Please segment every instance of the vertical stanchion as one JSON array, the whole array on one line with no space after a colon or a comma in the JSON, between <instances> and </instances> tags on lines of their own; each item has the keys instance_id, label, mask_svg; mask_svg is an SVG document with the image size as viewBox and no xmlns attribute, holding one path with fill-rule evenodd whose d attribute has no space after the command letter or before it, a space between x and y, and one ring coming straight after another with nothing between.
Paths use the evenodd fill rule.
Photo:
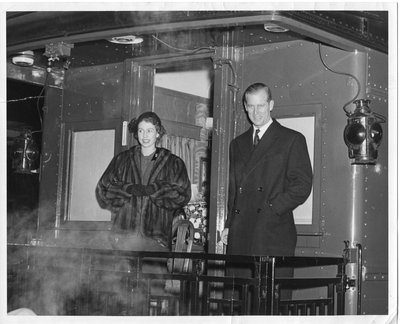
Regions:
<instances>
[{"instance_id":1,"label":"vertical stanchion","mask_svg":"<svg viewBox=\"0 0 400 324\"><path fill-rule=\"evenodd\" d=\"M261 315L268 315L273 314L274 305L274 301L273 299L275 287L274 288L275 264L275 258L263 256L260 259L257 265L258 271L258 278L259 282L258 287L258 296L256 299L256 306L258 306L256 314Z\"/></svg>"},{"instance_id":2,"label":"vertical stanchion","mask_svg":"<svg viewBox=\"0 0 400 324\"><path fill-rule=\"evenodd\" d=\"M340 282L337 286L336 291L337 289L337 315L343 315L344 313L345 298L346 286L347 276L346 278L345 270L347 259L343 258L343 262L338 265L338 270L337 277L341 278Z\"/></svg>"},{"instance_id":3,"label":"vertical stanchion","mask_svg":"<svg viewBox=\"0 0 400 324\"><path fill-rule=\"evenodd\" d=\"M273 315L274 306L275 286L275 257L271 258L268 258L268 270L267 285L267 289L269 286L269 293L267 297L267 300L269 300L270 307L269 312L269 314Z\"/></svg>"}]
</instances>

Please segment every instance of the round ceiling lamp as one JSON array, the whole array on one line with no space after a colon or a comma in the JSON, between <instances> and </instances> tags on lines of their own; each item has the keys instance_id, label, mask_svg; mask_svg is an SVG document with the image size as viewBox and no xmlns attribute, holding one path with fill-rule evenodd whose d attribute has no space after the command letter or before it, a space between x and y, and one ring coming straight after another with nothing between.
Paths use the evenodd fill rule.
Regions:
<instances>
[{"instance_id":1,"label":"round ceiling lamp","mask_svg":"<svg viewBox=\"0 0 400 324\"><path fill-rule=\"evenodd\" d=\"M278 33L282 33L287 32L290 30L286 28L273 23L267 23L265 24L264 25L264 29L269 32Z\"/></svg>"},{"instance_id":2,"label":"round ceiling lamp","mask_svg":"<svg viewBox=\"0 0 400 324\"><path fill-rule=\"evenodd\" d=\"M139 36L132 35L129 35L125 36L119 36L111 38L109 41L113 43L126 45L131 44L139 44L143 42L143 38Z\"/></svg>"},{"instance_id":3,"label":"round ceiling lamp","mask_svg":"<svg viewBox=\"0 0 400 324\"><path fill-rule=\"evenodd\" d=\"M34 62L34 55L33 51L29 50L27 51L19 52L12 57L11 60L14 65L21 66L32 66Z\"/></svg>"}]
</instances>

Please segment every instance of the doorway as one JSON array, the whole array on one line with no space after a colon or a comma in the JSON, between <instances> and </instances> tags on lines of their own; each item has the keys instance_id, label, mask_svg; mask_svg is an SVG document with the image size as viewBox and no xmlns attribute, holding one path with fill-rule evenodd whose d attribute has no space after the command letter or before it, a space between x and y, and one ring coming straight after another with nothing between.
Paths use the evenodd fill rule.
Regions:
<instances>
[{"instance_id":1,"label":"doorway","mask_svg":"<svg viewBox=\"0 0 400 324\"><path fill-rule=\"evenodd\" d=\"M213 118L213 85L214 71L211 59L175 63L174 65L166 64L159 65L155 70L153 111L159 115L167 131L162 140L161 146L167 148L174 154L180 157L185 163L191 183L192 195L191 200L185 208L185 217L193 223L195 229L193 250L207 251L208 235L209 231L208 227L210 214L209 209L211 150Z\"/></svg>"}]
</instances>

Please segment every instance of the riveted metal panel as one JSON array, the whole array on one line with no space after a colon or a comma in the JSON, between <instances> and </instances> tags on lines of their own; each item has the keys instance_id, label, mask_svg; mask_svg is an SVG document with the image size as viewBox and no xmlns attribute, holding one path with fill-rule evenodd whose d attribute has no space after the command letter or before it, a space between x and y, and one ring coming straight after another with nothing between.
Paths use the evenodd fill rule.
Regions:
<instances>
[{"instance_id":1,"label":"riveted metal panel","mask_svg":"<svg viewBox=\"0 0 400 324\"><path fill-rule=\"evenodd\" d=\"M63 119L65 122L99 120L114 118L118 118L121 116L123 87L123 64L112 64L74 69L69 69L65 76L64 97L64 104Z\"/></svg>"},{"instance_id":2,"label":"riveted metal panel","mask_svg":"<svg viewBox=\"0 0 400 324\"><path fill-rule=\"evenodd\" d=\"M368 70L367 89L367 93L373 96L382 97L381 100L387 99L388 91L388 75L389 71L388 66L388 56L384 54L374 51L370 51L368 54Z\"/></svg>"},{"instance_id":3,"label":"riveted metal panel","mask_svg":"<svg viewBox=\"0 0 400 324\"><path fill-rule=\"evenodd\" d=\"M389 109L388 90L388 61L387 56L371 50L368 54L367 98L371 100L370 109L386 117L388 122L382 124L383 134L383 141L379 148L377 161L376 165L365 167L363 191L362 226L363 270L366 275L363 284L364 288L362 294L362 314L387 314L388 276L388 262L396 262L389 257L389 237L392 243L397 231L393 227L389 231L389 217L388 200L389 194L388 181L390 172L388 159L389 145L392 140L388 135L391 119L391 113ZM375 283L376 278L384 279ZM389 276L389 282L394 278ZM398 216L391 215L392 219ZM392 110L398 107L391 107ZM390 168L395 168L392 164Z\"/></svg>"},{"instance_id":4,"label":"riveted metal panel","mask_svg":"<svg viewBox=\"0 0 400 324\"><path fill-rule=\"evenodd\" d=\"M343 241L350 236L350 229L342 226L351 213L352 206L351 199L351 170L349 161L347 157L347 149L343 141L343 128L346 123L346 117L341 107L355 95L358 86L351 78L333 73L327 70L321 62L318 44L300 41L285 43L254 47L244 49L244 58L241 71L238 76L243 88L240 92L240 97L248 85L254 82L264 82L270 86L275 103L274 110L278 112L280 107L311 104L318 104L322 107L320 124L321 130L321 142L314 144L321 147L321 173L320 217L319 230L323 235L320 239L321 249L303 248L297 253L308 254L339 254L343 248ZM322 46L321 53L329 65L340 70L351 71L352 67L353 56L349 53L328 47ZM242 127L237 133L242 133L249 125L242 107L239 117ZM300 246L305 239L299 238ZM341 202L339 207L337 201Z\"/></svg>"},{"instance_id":5,"label":"riveted metal panel","mask_svg":"<svg viewBox=\"0 0 400 324\"><path fill-rule=\"evenodd\" d=\"M284 43L238 49L237 57L241 58L238 71L238 82L240 86L239 99L247 86L254 82L264 82L270 86L275 103L274 112L285 106L318 104L322 106L321 117L321 143L314 143L321 146L321 157L319 211L319 230L323 235L319 237L299 237L296 255L340 255L344 247L343 241L349 240L352 246L358 243L369 246L368 233L365 223L371 217L375 218L371 225L373 240L371 251L364 255L364 263L373 268L378 266L378 271L387 269L387 251L379 252L378 241L387 245L387 162L386 137L379 150L379 156L376 166L351 165L351 161L348 157L348 151L343 139L343 131L347 121L343 106L348 103L346 110L351 111L355 108L351 101L355 99L357 93L359 98L379 97L372 109L380 114L387 115L387 109L380 85L376 88L370 84L372 70L379 67L386 71L385 66L377 57L369 58L375 52L348 52L335 48L305 41L292 41ZM236 121L239 126L235 136L246 130L249 126L245 112L238 99ZM383 218L376 231L372 230L378 217ZM312 242L311 238L320 240L319 247ZM373 84L383 83L384 76L377 76L381 81ZM377 61L378 67L371 66L371 62ZM386 309L388 305L381 305L380 309ZM307 274L307 269L304 274L299 271L296 275ZM383 61L388 59L380 54ZM376 216L378 210L381 216Z\"/></svg>"},{"instance_id":6,"label":"riveted metal panel","mask_svg":"<svg viewBox=\"0 0 400 324\"><path fill-rule=\"evenodd\" d=\"M46 235L46 230L54 230L54 223L55 215L60 213L58 206L60 198L57 189L61 184L61 177L59 177L59 173L63 159L60 159L60 148L62 133L61 119L62 113L62 90L56 88L48 87L46 91L46 99L44 109L44 113L42 131L42 151L40 177L39 206L38 216L39 218L38 227L41 234Z\"/></svg>"}]
</instances>

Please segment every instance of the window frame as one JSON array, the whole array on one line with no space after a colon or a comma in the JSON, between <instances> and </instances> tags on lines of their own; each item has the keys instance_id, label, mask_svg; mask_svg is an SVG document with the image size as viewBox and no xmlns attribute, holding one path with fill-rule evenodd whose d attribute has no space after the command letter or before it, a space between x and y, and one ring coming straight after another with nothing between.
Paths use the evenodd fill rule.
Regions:
<instances>
[{"instance_id":1,"label":"window frame","mask_svg":"<svg viewBox=\"0 0 400 324\"><path fill-rule=\"evenodd\" d=\"M56 229L97 230L111 230L112 220L108 221L88 221L68 220L71 194L71 176L72 172L71 167L73 151L72 142L74 132L104 130L114 130L115 132L113 157L120 152L122 147L122 123L121 119L109 119L107 120L90 121L70 122L63 123L63 129L64 139L61 151L64 153L62 159L65 164L62 183L61 194L60 211L56 220Z\"/></svg>"},{"instance_id":2,"label":"window frame","mask_svg":"<svg viewBox=\"0 0 400 324\"><path fill-rule=\"evenodd\" d=\"M276 106L271 112L271 116L279 121L279 119L284 118L314 117L314 137L313 168L312 212L312 224L296 224L297 234L298 237L320 237L324 234L322 229L320 213L321 189L321 178L322 162L321 158L322 152L322 129L321 124L322 106L319 102L314 104L307 104L284 106ZM312 240L308 240L307 245L315 245L315 243L311 243Z\"/></svg>"}]
</instances>

